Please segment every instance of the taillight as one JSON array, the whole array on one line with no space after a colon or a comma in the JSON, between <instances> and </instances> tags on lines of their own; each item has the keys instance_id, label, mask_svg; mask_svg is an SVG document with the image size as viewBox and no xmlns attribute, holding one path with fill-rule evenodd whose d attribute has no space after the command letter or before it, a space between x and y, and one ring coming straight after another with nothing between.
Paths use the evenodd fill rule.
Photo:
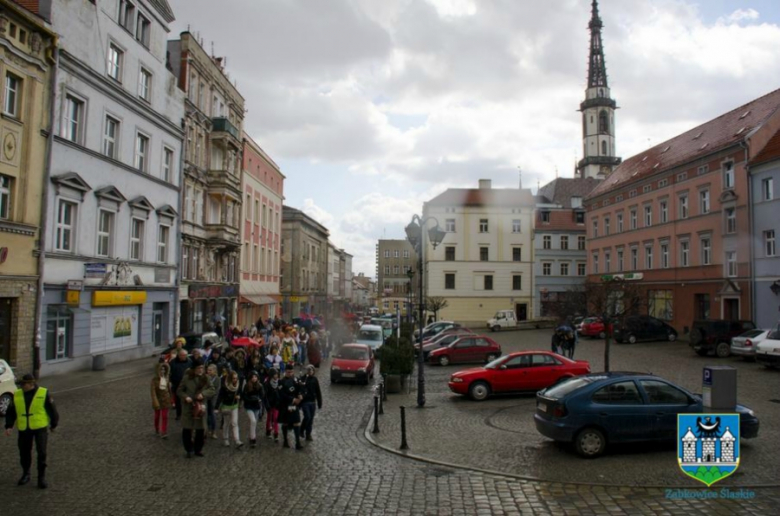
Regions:
<instances>
[{"instance_id":1,"label":"taillight","mask_svg":"<svg viewBox=\"0 0 780 516\"><path fill-rule=\"evenodd\" d=\"M745 347L751 347L752 345L752 341L748 339L745 342Z\"/></svg>"},{"instance_id":2,"label":"taillight","mask_svg":"<svg viewBox=\"0 0 780 516\"><path fill-rule=\"evenodd\" d=\"M554 408L552 413L553 417L561 418L566 416L567 415L567 411L566 410L565 405L559 404L554 407Z\"/></svg>"}]
</instances>

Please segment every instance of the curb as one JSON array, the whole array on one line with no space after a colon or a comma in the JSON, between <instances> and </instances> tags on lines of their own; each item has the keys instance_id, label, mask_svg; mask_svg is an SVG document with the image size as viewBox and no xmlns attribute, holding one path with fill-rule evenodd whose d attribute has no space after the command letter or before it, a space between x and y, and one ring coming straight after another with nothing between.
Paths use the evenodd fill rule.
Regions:
<instances>
[{"instance_id":1,"label":"curb","mask_svg":"<svg viewBox=\"0 0 780 516\"><path fill-rule=\"evenodd\" d=\"M372 410L364 431L364 436L369 443L380 449L398 456L429 464L441 466L466 471L470 471L528 482L551 484L558 484L575 486L625 488L636 489L712 489L714 488L706 488L688 487L677 485L635 485L589 482L570 482L554 481L532 476L526 476L452 463L430 458L399 450L373 440L371 429L375 415ZM774 484L738 485L719 486L714 489L727 488L732 489L770 489L780 487L780 483Z\"/></svg>"}]
</instances>

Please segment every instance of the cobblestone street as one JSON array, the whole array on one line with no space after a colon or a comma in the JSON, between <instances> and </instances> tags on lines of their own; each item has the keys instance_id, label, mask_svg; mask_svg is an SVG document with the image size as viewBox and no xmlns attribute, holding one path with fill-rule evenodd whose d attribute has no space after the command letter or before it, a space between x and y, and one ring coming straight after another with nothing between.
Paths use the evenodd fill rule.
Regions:
<instances>
[{"instance_id":1,"label":"cobblestone street","mask_svg":"<svg viewBox=\"0 0 780 516\"><path fill-rule=\"evenodd\" d=\"M179 514L194 511L203 514L585 514L658 514L711 512L766 515L780 500L778 489L756 489L756 499L745 502L710 500L667 500L663 489L574 485L558 482L527 481L460 468L444 467L395 455L371 445L363 436L370 415L371 393L369 387L328 384L325 364L320 373L326 402L315 423L315 440L301 452L283 449L262 438L259 450L223 448L218 440L208 442L205 459L185 459L178 433L178 422L172 421L171 438L166 441L154 437L147 375L137 376L155 363L150 359L127 366L120 372L85 375L79 379L86 388L78 388L70 378L52 378L50 383L62 417L61 426L50 438L50 490L15 486L19 474L15 436L0 441L0 453L8 464L0 474L0 496L3 500L3 515ZM467 463L469 443L454 440L453 446ZM575 457L564 456L569 468L583 463ZM241 413L242 437L246 429L246 417ZM105 376L111 383L94 385Z\"/></svg>"}]
</instances>

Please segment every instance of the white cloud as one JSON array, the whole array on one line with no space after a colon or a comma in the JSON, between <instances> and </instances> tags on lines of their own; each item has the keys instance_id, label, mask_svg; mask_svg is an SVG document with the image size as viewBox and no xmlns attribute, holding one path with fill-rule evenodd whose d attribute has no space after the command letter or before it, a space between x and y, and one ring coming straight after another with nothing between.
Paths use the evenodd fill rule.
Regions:
<instances>
[{"instance_id":1,"label":"white cloud","mask_svg":"<svg viewBox=\"0 0 780 516\"><path fill-rule=\"evenodd\" d=\"M728 22L736 23L745 20L756 20L760 17L759 12L752 8L746 9L737 9L727 17Z\"/></svg>"}]
</instances>

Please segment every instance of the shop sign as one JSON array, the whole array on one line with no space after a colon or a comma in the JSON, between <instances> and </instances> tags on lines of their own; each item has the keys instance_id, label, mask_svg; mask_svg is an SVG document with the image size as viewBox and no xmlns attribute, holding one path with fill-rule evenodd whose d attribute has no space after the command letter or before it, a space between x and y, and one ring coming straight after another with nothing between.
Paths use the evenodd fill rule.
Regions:
<instances>
[{"instance_id":1,"label":"shop sign","mask_svg":"<svg viewBox=\"0 0 780 516\"><path fill-rule=\"evenodd\" d=\"M170 283L170 274L171 270L166 268L154 268L154 283Z\"/></svg>"},{"instance_id":2,"label":"shop sign","mask_svg":"<svg viewBox=\"0 0 780 516\"><path fill-rule=\"evenodd\" d=\"M102 278L106 275L107 271L107 263L84 263L84 278Z\"/></svg>"},{"instance_id":3,"label":"shop sign","mask_svg":"<svg viewBox=\"0 0 780 516\"><path fill-rule=\"evenodd\" d=\"M82 291L83 289L83 281L81 280L68 280L67 285L67 290L70 291Z\"/></svg>"},{"instance_id":4,"label":"shop sign","mask_svg":"<svg viewBox=\"0 0 780 516\"><path fill-rule=\"evenodd\" d=\"M626 281L639 280L643 279L643 273L627 273L623 274L605 275L600 276L602 281L609 281L618 279Z\"/></svg>"},{"instance_id":5,"label":"shop sign","mask_svg":"<svg viewBox=\"0 0 780 516\"><path fill-rule=\"evenodd\" d=\"M239 288L235 285L189 285L189 299L208 298L224 298L237 297L239 293Z\"/></svg>"},{"instance_id":6,"label":"shop sign","mask_svg":"<svg viewBox=\"0 0 780 516\"><path fill-rule=\"evenodd\" d=\"M116 306L141 305L145 303L147 298L147 293L144 291L95 291L93 293L92 306Z\"/></svg>"},{"instance_id":7,"label":"shop sign","mask_svg":"<svg viewBox=\"0 0 780 516\"><path fill-rule=\"evenodd\" d=\"M67 290L66 293L66 303L70 306L80 306L80 290Z\"/></svg>"}]
</instances>

